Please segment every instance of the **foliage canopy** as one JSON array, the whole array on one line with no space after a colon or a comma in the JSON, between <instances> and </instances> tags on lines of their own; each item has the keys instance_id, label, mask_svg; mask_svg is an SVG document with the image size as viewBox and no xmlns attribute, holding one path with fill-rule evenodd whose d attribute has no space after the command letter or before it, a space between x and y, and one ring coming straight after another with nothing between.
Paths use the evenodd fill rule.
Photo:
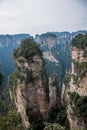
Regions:
<instances>
[{"instance_id":1,"label":"foliage canopy","mask_svg":"<svg viewBox=\"0 0 87 130\"><path fill-rule=\"evenodd\" d=\"M84 51L87 46L87 34L84 35L80 34L78 35L74 38L72 40L71 45L77 47L79 49L83 49Z\"/></svg>"},{"instance_id":2,"label":"foliage canopy","mask_svg":"<svg viewBox=\"0 0 87 130\"><path fill-rule=\"evenodd\" d=\"M36 55L40 55L38 56L42 57L42 53L39 47L33 39L26 39L22 41L20 47L18 49L14 50L14 55L16 58L22 56L28 60L32 60L33 56Z\"/></svg>"}]
</instances>

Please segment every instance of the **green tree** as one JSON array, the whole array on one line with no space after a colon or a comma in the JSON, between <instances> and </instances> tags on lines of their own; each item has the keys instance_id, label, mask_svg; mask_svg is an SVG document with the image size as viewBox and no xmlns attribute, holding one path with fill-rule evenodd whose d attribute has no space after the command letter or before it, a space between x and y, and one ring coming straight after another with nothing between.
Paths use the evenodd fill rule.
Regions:
<instances>
[{"instance_id":1,"label":"green tree","mask_svg":"<svg viewBox=\"0 0 87 130\"><path fill-rule=\"evenodd\" d=\"M31 62L34 55L39 55L42 59L42 53L40 49L40 48L33 39L28 39L30 38L23 40L21 43L20 47L14 51L14 56L17 57L22 56L28 60L31 60Z\"/></svg>"},{"instance_id":2,"label":"green tree","mask_svg":"<svg viewBox=\"0 0 87 130\"><path fill-rule=\"evenodd\" d=\"M76 47L77 48L83 50L84 52L83 56L86 57L87 57L87 34L84 35L80 34L78 35L74 38L72 39L71 44L71 45Z\"/></svg>"}]
</instances>

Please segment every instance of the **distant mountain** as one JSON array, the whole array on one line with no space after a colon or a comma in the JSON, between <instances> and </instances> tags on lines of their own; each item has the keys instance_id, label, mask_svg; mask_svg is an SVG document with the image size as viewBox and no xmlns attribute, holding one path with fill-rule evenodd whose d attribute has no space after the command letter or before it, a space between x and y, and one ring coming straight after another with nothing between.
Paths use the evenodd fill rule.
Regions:
<instances>
[{"instance_id":1,"label":"distant mountain","mask_svg":"<svg viewBox=\"0 0 87 130\"><path fill-rule=\"evenodd\" d=\"M21 42L22 39L23 41L23 39L31 37L29 34L17 34L15 35L0 35L0 65L1 63L0 71L3 73L4 77L4 81L3 86L6 85L7 79L9 74L11 74L14 70L15 65L14 62L13 54L13 50L19 46Z\"/></svg>"},{"instance_id":2,"label":"distant mountain","mask_svg":"<svg viewBox=\"0 0 87 130\"><path fill-rule=\"evenodd\" d=\"M40 45L42 50L43 50L43 55L46 63L45 65L46 71L47 69L48 76L53 73L56 73L57 76L58 86L61 87L61 83L66 71L71 67L71 59L70 46L70 42L72 38L81 33L82 34L83 34L87 33L86 31L80 31L71 33L67 32L50 32L40 35L37 34L35 37L35 41ZM12 73L14 70L15 66L13 56L13 50L18 47L20 46L21 40L24 40L26 38L34 38L28 34L17 34L15 35L0 35L0 63L2 66L0 68L0 72L1 70L4 76L4 81L3 86L5 86L7 81L8 75Z\"/></svg>"},{"instance_id":3,"label":"distant mountain","mask_svg":"<svg viewBox=\"0 0 87 130\"><path fill-rule=\"evenodd\" d=\"M86 34L87 32L87 31L79 31L77 32L71 32L73 33L65 32L50 32L40 35L36 35L35 39L37 43L39 43L43 51L44 58L46 62L46 67L48 74L49 75L53 73L53 72L56 73L57 77L57 79L59 87L61 87L61 84L63 79L66 72L67 71L70 69L71 65L71 39L77 35L80 34Z\"/></svg>"}]
</instances>

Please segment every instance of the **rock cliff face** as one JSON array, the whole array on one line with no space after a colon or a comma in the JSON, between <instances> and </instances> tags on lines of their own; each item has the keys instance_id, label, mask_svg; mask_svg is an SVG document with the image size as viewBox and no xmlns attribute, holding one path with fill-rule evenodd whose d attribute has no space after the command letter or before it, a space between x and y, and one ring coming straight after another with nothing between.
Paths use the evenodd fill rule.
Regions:
<instances>
[{"instance_id":1,"label":"rock cliff face","mask_svg":"<svg viewBox=\"0 0 87 130\"><path fill-rule=\"evenodd\" d=\"M72 65L72 69L71 73L73 76L71 79L70 84L71 88L70 86L70 91L72 92L77 91L75 92L79 93L80 96L87 96L87 71L86 73L87 70L85 70L85 74L82 78L77 76L81 73L79 73L79 69L79 65L84 63L85 62L87 62L86 60L87 59L83 57L84 51L82 50L80 50L74 47L72 47L72 61L73 59ZM78 80L76 84L75 78L77 77L77 81ZM77 66L76 65L76 64L74 63L80 64ZM84 70L84 65L83 68ZM77 67L78 67L77 69L76 67Z\"/></svg>"},{"instance_id":2,"label":"rock cliff face","mask_svg":"<svg viewBox=\"0 0 87 130\"><path fill-rule=\"evenodd\" d=\"M16 66L21 68L21 71L17 74L20 76L22 75L24 79L21 81L20 77L17 81L16 97L15 102L16 100L16 106L18 110L18 112L20 112L24 123L25 123L26 128L27 126L26 127L27 123L26 125L27 117L26 119L27 115L29 117L29 121L32 123L33 120L37 118L37 120L41 119L40 120L44 118L46 110L47 110L48 104L47 92L46 89L47 85L47 81L44 68L43 64L43 60L38 56L37 55L33 57L33 63L31 62L27 62L26 59L21 58L22 62L23 62L22 64L18 62L19 58L17 59L15 60L17 60L16 64L18 65ZM24 116L23 114L24 112ZM26 80L28 81L25 81Z\"/></svg>"},{"instance_id":3,"label":"rock cliff face","mask_svg":"<svg viewBox=\"0 0 87 130\"><path fill-rule=\"evenodd\" d=\"M68 80L69 78L69 77L67 77L68 79L66 79L62 90L62 98L61 96L62 105L66 105L64 104L67 103L67 117L69 121L70 125L70 129L72 130L73 129L77 130L78 129L86 130L87 128L87 54L86 56L87 52L86 47L87 46L85 40L87 40L86 37L86 35L80 35L82 36L77 35L79 36L74 39L75 40L77 40L75 44L74 42L76 41L72 41L72 45L71 49L72 55L72 65L71 72L70 72L67 74L71 77L70 78L70 80ZM84 42L81 43L80 39L84 39ZM80 41L80 43L78 42ZM77 42L77 46L76 44ZM78 40L79 38L79 41ZM78 45L79 44L81 45Z\"/></svg>"},{"instance_id":4,"label":"rock cliff face","mask_svg":"<svg viewBox=\"0 0 87 130\"><path fill-rule=\"evenodd\" d=\"M54 73L56 73L57 79L57 83L61 90L61 84L64 74L65 76L65 71L70 68L70 59L71 61L70 52L70 37L71 37L70 33L66 32L57 33L53 32L55 33L50 32L52 33L47 33L40 35L36 35L36 36L35 40L40 44L41 48L43 51L43 55L46 62L46 68L48 75L50 75ZM68 60L66 63L65 60L66 60L68 59Z\"/></svg>"},{"instance_id":5,"label":"rock cliff face","mask_svg":"<svg viewBox=\"0 0 87 130\"><path fill-rule=\"evenodd\" d=\"M57 44L57 36L54 34L50 33L48 34L42 34L41 36L37 35L36 36L36 41L38 41L41 45L42 48L45 47L48 49L48 47L51 51L51 48Z\"/></svg>"},{"instance_id":6,"label":"rock cliff face","mask_svg":"<svg viewBox=\"0 0 87 130\"><path fill-rule=\"evenodd\" d=\"M48 80L44 66L44 62L43 60L42 53L38 46L34 41L30 39L27 39L23 41L21 45L14 53L15 62L16 64L16 68L14 74L11 76L10 76L8 85L10 98L13 105L17 111L18 112L20 113L24 127L27 129L29 128L30 124L33 124L34 122L43 121L43 120L45 121L47 113L52 108L56 106L57 108L58 106L58 91L56 78L56 74L51 75L49 79L49 82Z\"/></svg>"},{"instance_id":7,"label":"rock cliff face","mask_svg":"<svg viewBox=\"0 0 87 130\"><path fill-rule=\"evenodd\" d=\"M31 40L30 41L26 41L29 42L29 43L32 41L32 44L26 44L26 42L19 48L17 50L15 53L16 71L15 69L16 77L16 87L15 85L10 87L9 90L12 94L12 97L14 94L14 99L17 110L21 115L22 119L23 122L25 127L28 128L30 123L34 122L34 120L43 120L48 107L48 99L49 101L48 92L48 87L46 75L44 67L44 63L42 58L41 53L34 41ZM28 58L26 55L26 51L28 47L29 54L32 49L31 55L30 53ZM12 91L13 87L16 90ZM36 45L36 50L35 48ZM23 48L23 53L22 51ZM30 48L30 52L29 50Z\"/></svg>"},{"instance_id":8,"label":"rock cliff face","mask_svg":"<svg viewBox=\"0 0 87 130\"><path fill-rule=\"evenodd\" d=\"M35 121L42 121L45 119L46 113L48 110L49 109L55 105L58 104L58 92L57 88L56 75L54 74L49 78L49 82L48 80L44 66L44 62L42 57L42 53L38 46L34 41L30 39L26 39L21 45L15 52L14 55L16 66L16 68L12 78L9 79L8 88L9 86L9 92L11 100L15 105L15 109L20 113L22 120L23 123L25 127L25 129L28 129L30 124L31 124Z\"/></svg>"},{"instance_id":9,"label":"rock cliff face","mask_svg":"<svg viewBox=\"0 0 87 130\"><path fill-rule=\"evenodd\" d=\"M58 103L58 90L57 85L56 74L52 74L49 79L49 100L50 98L49 106L50 108L56 105L60 105Z\"/></svg>"}]
</instances>

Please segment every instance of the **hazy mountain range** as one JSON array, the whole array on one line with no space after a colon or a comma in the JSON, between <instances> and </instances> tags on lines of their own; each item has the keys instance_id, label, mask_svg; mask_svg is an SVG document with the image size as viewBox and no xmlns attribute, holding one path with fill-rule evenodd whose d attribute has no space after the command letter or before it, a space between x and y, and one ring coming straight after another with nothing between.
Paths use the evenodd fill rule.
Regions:
<instances>
[{"instance_id":1,"label":"hazy mountain range","mask_svg":"<svg viewBox=\"0 0 87 130\"><path fill-rule=\"evenodd\" d=\"M7 81L8 75L12 73L14 71L15 65L13 55L13 50L19 46L22 40L24 40L26 38L34 38L35 40L40 46L43 52L43 54L45 61L45 67L47 71L48 75L53 74L51 73L56 73L57 77L58 85L61 86L61 83L66 71L71 67L71 58L70 47L70 43L71 39L77 35L78 34L83 34L87 33L87 31L79 31L75 32L71 32L73 33L67 32L49 32L44 34L38 35L38 33L35 37L35 38L29 35L30 34L25 34L7 35L0 35L0 62L1 66L0 69L4 76L4 79L3 86L5 86Z\"/></svg>"}]
</instances>

